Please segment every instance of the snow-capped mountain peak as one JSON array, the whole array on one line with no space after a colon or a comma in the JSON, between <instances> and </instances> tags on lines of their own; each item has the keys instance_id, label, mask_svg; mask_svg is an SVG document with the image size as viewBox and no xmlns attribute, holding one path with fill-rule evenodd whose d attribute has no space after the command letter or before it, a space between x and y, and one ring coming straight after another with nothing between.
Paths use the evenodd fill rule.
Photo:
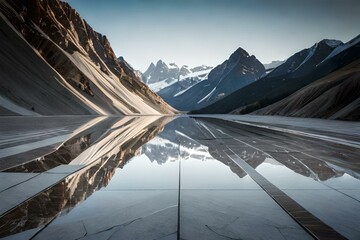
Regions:
<instances>
[{"instance_id":1,"label":"snow-capped mountain peak","mask_svg":"<svg viewBox=\"0 0 360 240\"><path fill-rule=\"evenodd\" d=\"M197 66L190 69L188 65L184 65L180 67L175 63L170 63L168 64L161 60L157 60L156 66L152 62L143 75L143 80L153 91L158 92L180 81L182 82L181 87L177 86L178 91L181 91L198 82L205 78L212 68L205 65Z\"/></svg>"},{"instance_id":2,"label":"snow-capped mountain peak","mask_svg":"<svg viewBox=\"0 0 360 240\"><path fill-rule=\"evenodd\" d=\"M179 69L179 67L174 63L170 63L168 67L170 69Z\"/></svg>"},{"instance_id":3,"label":"snow-capped mountain peak","mask_svg":"<svg viewBox=\"0 0 360 240\"><path fill-rule=\"evenodd\" d=\"M343 44L343 42L339 40L329 39L325 39L322 41L328 45L328 46L333 47L333 48L338 47L338 46Z\"/></svg>"},{"instance_id":4,"label":"snow-capped mountain peak","mask_svg":"<svg viewBox=\"0 0 360 240\"><path fill-rule=\"evenodd\" d=\"M279 66L271 72L270 71L269 76L276 77L287 74L291 73L297 75L302 75L312 70L314 66L318 66L321 63L337 48L342 46L343 44L341 41L329 39L325 39L318 42L314 44L314 45L295 54L286 60L283 64Z\"/></svg>"},{"instance_id":5,"label":"snow-capped mountain peak","mask_svg":"<svg viewBox=\"0 0 360 240\"><path fill-rule=\"evenodd\" d=\"M161 60L159 60L156 65L156 67L161 67L168 68L167 64Z\"/></svg>"},{"instance_id":6,"label":"snow-capped mountain peak","mask_svg":"<svg viewBox=\"0 0 360 240\"><path fill-rule=\"evenodd\" d=\"M248 54L243 48L238 48L230 57L221 64L210 70L203 66L197 67L196 75L199 80L195 84L177 92L168 90L168 88L158 92L161 97L171 105L180 110L187 111L199 108L210 104L224 97L232 92L249 84L257 80L265 73L265 69L261 62L258 61L255 56ZM178 84L172 86L179 86L182 82L182 78L181 76ZM187 75L187 80L191 79L192 74ZM200 75L201 73L206 75Z\"/></svg>"},{"instance_id":7,"label":"snow-capped mountain peak","mask_svg":"<svg viewBox=\"0 0 360 240\"><path fill-rule=\"evenodd\" d=\"M358 35L358 36L352 39L348 42L344 44L339 44L323 61L323 62L329 59L330 59L340 53L346 50L355 45L360 43L360 35Z\"/></svg>"},{"instance_id":8,"label":"snow-capped mountain peak","mask_svg":"<svg viewBox=\"0 0 360 240\"><path fill-rule=\"evenodd\" d=\"M152 61L148 68L143 74L148 76L153 70L154 72L154 70L156 67L154 63Z\"/></svg>"}]
</instances>

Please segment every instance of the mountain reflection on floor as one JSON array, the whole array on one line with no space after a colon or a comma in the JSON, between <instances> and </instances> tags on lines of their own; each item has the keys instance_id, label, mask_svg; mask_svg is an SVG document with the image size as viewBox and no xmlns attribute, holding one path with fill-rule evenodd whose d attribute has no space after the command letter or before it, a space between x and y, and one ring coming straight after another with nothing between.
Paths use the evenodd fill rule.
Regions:
<instances>
[{"instance_id":1,"label":"mountain reflection on floor","mask_svg":"<svg viewBox=\"0 0 360 240\"><path fill-rule=\"evenodd\" d=\"M208 160L216 160L221 162L228 166L231 170L241 178L247 175L223 153L222 148L214 139L219 139L227 146L235 146L239 156L255 169L262 164L270 164L274 166L282 165L301 175L312 178L316 180L324 181L347 174L356 178L360 178L359 174L351 170L326 162L321 158L323 153L327 157L325 150L313 147L319 150L320 157L312 157L299 150L295 151L287 151L276 145L276 141L271 142L267 139L263 138L263 142L259 139L255 140L256 136L249 136L243 135L242 141L236 141L230 136L211 136L208 127L209 122L204 124L204 120L183 118L179 118L165 126L166 130L143 147L142 152L148 156L151 161L156 161L159 165L166 161L179 160L179 150L183 161L189 158L203 161ZM330 154L337 154L332 158L341 157L341 156L335 147L333 150L327 149ZM296 143L297 139L287 139L287 141Z\"/></svg>"},{"instance_id":2,"label":"mountain reflection on floor","mask_svg":"<svg viewBox=\"0 0 360 240\"><path fill-rule=\"evenodd\" d=\"M157 178L161 181L169 181L164 189L175 191L172 196L181 190L239 189L232 174L224 169L229 169L241 179L249 178L246 172L235 163L223 150L230 149L252 167L281 189L291 185L299 188L310 187L316 182L334 188L345 181L354 185L358 184L359 174L356 166L351 167L347 161L354 153L351 148L339 150L341 146L331 146L308 138L276 133L247 126L233 128L216 120L184 117L173 118L169 117L125 117L121 118L103 118L95 120L80 128L56 150L46 155L20 165L7 168L6 173L47 173L53 171L62 172L62 166L65 172L74 167L64 179L49 187L1 215L0 220L0 238L33 229L32 237L42 232L49 223L64 216L90 197L95 192L103 188L109 191L118 183L131 189L131 185L137 183L125 181L137 177L140 182L148 180L148 184L152 184L150 179ZM174 163L170 172L172 180L162 178L162 176L146 172L151 171L150 165L140 162L145 159L162 166L170 162ZM180 190L176 182L178 174L182 175ZM212 175L211 179L207 176L203 177L204 181L200 179L205 174ZM114 177L114 184L107 187ZM142 176L136 175L136 171L142 172ZM127 180L126 173L133 176ZM176 166L182 161L182 168ZM100 232L112 227L107 226ZM203 173L201 169L206 169L207 173ZM201 184L195 182L200 180Z\"/></svg>"},{"instance_id":3,"label":"mountain reflection on floor","mask_svg":"<svg viewBox=\"0 0 360 240\"><path fill-rule=\"evenodd\" d=\"M90 127L83 129L72 138L65 142L58 149L51 153L28 162L24 164L7 169L6 172L43 172L65 164L84 167L67 177L62 181L54 185L8 212L0 218L0 236L5 236L44 225L51 221L62 211L70 211L74 206L88 198L93 192L107 185L114 174L117 168L122 168L131 158L139 153L139 148L145 143L162 131L167 122L172 120L172 118L159 117L125 117L121 118L106 118L94 125L90 124Z\"/></svg>"}]
</instances>

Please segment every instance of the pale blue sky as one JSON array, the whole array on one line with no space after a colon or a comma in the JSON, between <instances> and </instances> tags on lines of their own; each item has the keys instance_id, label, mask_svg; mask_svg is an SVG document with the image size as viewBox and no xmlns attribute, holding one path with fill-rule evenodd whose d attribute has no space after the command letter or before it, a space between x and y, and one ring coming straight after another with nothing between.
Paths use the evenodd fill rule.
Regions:
<instances>
[{"instance_id":1,"label":"pale blue sky","mask_svg":"<svg viewBox=\"0 0 360 240\"><path fill-rule=\"evenodd\" d=\"M103 34L107 35L116 54L123 57L137 69L144 71L150 63L161 59L167 62L175 62L179 65L185 64L191 66L204 64L214 66L223 62L232 52L241 47L258 58L261 62L266 63L276 60L283 60L301 49L306 48L325 38L336 39L347 41L360 34L360 1L356 0L252 0L102 0L68 0L71 6L75 8L95 30Z\"/></svg>"}]
</instances>

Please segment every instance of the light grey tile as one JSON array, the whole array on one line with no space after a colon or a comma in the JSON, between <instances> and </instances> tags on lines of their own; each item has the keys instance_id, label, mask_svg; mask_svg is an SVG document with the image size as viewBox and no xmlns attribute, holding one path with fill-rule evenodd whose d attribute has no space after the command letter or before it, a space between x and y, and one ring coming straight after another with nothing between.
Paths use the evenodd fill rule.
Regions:
<instances>
[{"instance_id":1,"label":"light grey tile","mask_svg":"<svg viewBox=\"0 0 360 240\"><path fill-rule=\"evenodd\" d=\"M77 222L73 223L68 223L66 224L53 226L44 228L40 233L33 238L35 240L49 240L47 239L56 240L63 240L78 239L85 236L87 232L86 231L86 230L81 222Z\"/></svg>"},{"instance_id":2,"label":"light grey tile","mask_svg":"<svg viewBox=\"0 0 360 240\"><path fill-rule=\"evenodd\" d=\"M27 240L34 236L41 228L41 227L39 228L32 229L25 231L6 237L0 239L4 240Z\"/></svg>"},{"instance_id":3,"label":"light grey tile","mask_svg":"<svg viewBox=\"0 0 360 240\"><path fill-rule=\"evenodd\" d=\"M85 167L83 166L85 165L60 165L56 167L45 172L43 173L50 174L71 174Z\"/></svg>"},{"instance_id":4,"label":"light grey tile","mask_svg":"<svg viewBox=\"0 0 360 240\"><path fill-rule=\"evenodd\" d=\"M39 174L37 173L16 173L4 172L0 172L0 192L13 186L19 184L28 180Z\"/></svg>"},{"instance_id":5,"label":"light grey tile","mask_svg":"<svg viewBox=\"0 0 360 240\"><path fill-rule=\"evenodd\" d=\"M185 190L181 192L181 219L180 223L181 229L181 237L185 239L284 239L283 232L287 234L290 230L297 234L301 239L312 239L309 235L262 190L206 191L189 191Z\"/></svg>"},{"instance_id":6,"label":"light grey tile","mask_svg":"<svg viewBox=\"0 0 360 240\"><path fill-rule=\"evenodd\" d=\"M177 191L173 190L158 190L156 191L101 191L97 192L80 205L79 205L70 212L54 220L49 226L50 227L57 225L60 226L67 223L76 222L81 222L87 230L88 235L92 235L104 231L121 228L128 225L146 218L147 220L149 216L171 209L176 209L175 213L172 217L172 221L177 221Z\"/></svg>"},{"instance_id":7,"label":"light grey tile","mask_svg":"<svg viewBox=\"0 0 360 240\"><path fill-rule=\"evenodd\" d=\"M284 192L296 201L306 209L321 220L349 239L359 239L360 235L359 222L360 224L360 202L344 195L334 190L285 190Z\"/></svg>"},{"instance_id":8,"label":"light grey tile","mask_svg":"<svg viewBox=\"0 0 360 240\"><path fill-rule=\"evenodd\" d=\"M42 173L31 179L27 181L15 186L0 193L0 198L1 202L0 209L0 215L15 207L30 198L58 182L67 176L67 174L44 174Z\"/></svg>"},{"instance_id":9,"label":"light grey tile","mask_svg":"<svg viewBox=\"0 0 360 240\"><path fill-rule=\"evenodd\" d=\"M177 230L177 207L172 207L153 212L153 213L119 228L118 230L113 233L109 240L122 239L137 239L146 240L161 239L173 235Z\"/></svg>"}]
</instances>

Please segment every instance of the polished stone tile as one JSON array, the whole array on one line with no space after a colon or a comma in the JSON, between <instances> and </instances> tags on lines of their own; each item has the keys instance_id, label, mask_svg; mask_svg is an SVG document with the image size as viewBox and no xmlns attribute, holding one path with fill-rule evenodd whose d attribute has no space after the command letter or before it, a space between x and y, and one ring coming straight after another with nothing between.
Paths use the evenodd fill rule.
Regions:
<instances>
[{"instance_id":1,"label":"polished stone tile","mask_svg":"<svg viewBox=\"0 0 360 240\"><path fill-rule=\"evenodd\" d=\"M159 238L170 234L176 231L177 221L177 190L160 190L156 191L99 191L94 194L84 202L76 207L68 213L64 213L63 215L56 219L38 235L44 238L54 235L55 236L62 231L71 232L72 225L82 226L86 231L86 236L89 237L104 232L108 232L117 236L125 236L120 239L134 239L132 238L125 238L132 235L141 234L145 237L147 231L155 231L154 235L150 236ZM65 239L78 239L83 232L74 232L74 235L68 235ZM168 224L171 228L162 229L160 224Z\"/></svg>"},{"instance_id":2,"label":"polished stone tile","mask_svg":"<svg viewBox=\"0 0 360 240\"><path fill-rule=\"evenodd\" d=\"M31 239L31 237L35 235L40 229L41 231L41 227L37 228L36 228L21 232L14 235L8 236L9 237L0 238L3 240L27 240Z\"/></svg>"},{"instance_id":3,"label":"polished stone tile","mask_svg":"<svg viewBox=\"0 0 360 240\"><path fill-rule=\"evenodd\" d=\"M0 175L0 180L10 180L0 182L1 211L15 207L15 211L2 218L5 228L17 226L12 230L0 228L0 234L18 233L7 239L113 239L157 239L168 240L177 239L177 229L180 228L180 239L311 239L310 235L300 226L305 223L320 231L322 238L327 236L326 223L347 238L359 239L356 223L360 222L358 215L360 182L355 176L357 167L351 162L343 163L359 153L355 151L348 155L350 149L344 149L344 154L340 152L343 148L335 144L333 149L324 143L270 130L247 126L237 127L237 123L228 125L222 121L196 120L181 116L162 129L163 125L139 118L123 119L122 123L114 120L98 129L95 125L88 140L70 146L72 153L79 157L86 149L91 148L99 162L90 166L76 165L60 165L38 175L21 174L17 175ZM231 148L230 154L244 159L245 165L238 165L223 152ZM331 164L323 160L315 159L318 155L331 157ZM58 151L59 157L66 157L66 152ZM48 187L71 175L54 187ZM180 208L177 206L180 186ZM308 153L317 155L309 158ZM83 162L88 162L85 156ZM326 155L327 149L331 154Z\"/></svg>"},{"instance_id":4,"label":"polished stone tile","mask_svg":"<svg viewBox=\"0 0 360 240\"><path fill-rule=\"evenodd\" d=\"M87 235L83 237L82 237L78 239L85 240L108 240L114 232L115 231L117 230L115 229L111 229L106 231L105 231L89 235Z\"/></svg>"},{"instance_id":5,"label":"polished stone tile","mask_svg":"<svg viewBox=\"0 0 360 240\"><path fill-rule=\"evenodd\" d=\"M280 189L320 189L318 190L325 189L330 189L330 188L322 184L314 179L310 176L304 176L283 165L278 163L276 164L272 163L275 161L268 161L270 162L265 162L260 165L256 168L256 171L277 187Z\"/></svg>"},{"instance_id":6,"label":"polished stone tile","mask_svg":"<svg viewBox=\"0 0 360 240\"><path fill-rule=\"evenodd\" d=\"M42 173L31 179L13 187L6 190L0 193L1 204L0 207L0 215L15 207L21 203L34 196L42 191L58 182L67 176L67 174L46 174Z\"/></svg>"},{"instance_id":7,"label":"polished stone tile","mask_svg":"<svg viewBox=\"0 0 360 240\"><path fill-rule=\"evenodd\" d=\"M50 174L71 174L85 167L84 165L60 165L56 167L49 170L43 173Z\"/></svg>"},{"instance_id":8,"label":"polished stone tile","mask_svg":"<svg viewBox=\"0 0 360 240\"><path fill-rule=\"evenodd\" d=\"M80 222L73 222L60 225L45 228L34 237L31 239L38 240L42 240L51 239L55 240L72 239L78 239L85 236L87 233L84 225Z\"/></svg>"},{"instance_id":9,"label":"polished stone tile","mask_svg":"<svg viewBox=\"0 0 360 240\"><path fill-rule=\"evenodd\" d=\"M33 142L6 148L4 149L0 149L0 158L3 158L14 155L33 150L33 149L45 147L47 146L61 144L59 143L63 142L71 136L71 134L64 134L66 135L57 136L49 138L44 140L34 141Z\"/></svg>"},{"instance_id":10,"label":"polished stone tile","mask_svg":"<svg viewBox=\"0 0 360 240\"><path fill-rule=\"evenodd\" d=\"M353 190L342 189L338 190L338 191L347 195L355 199L360 202L360 191L358 190Z\"/></svg>"},{"instance_id":11,"label":"polished stone tile","mask_svg":"<svg viewBox=\"0 0 360 240\"><path fill-rule=\"evenodd\" d=\"M16 173L0 172L0 180L1 178L0 185L0 192L1 192L9 188L24 182L38 175L38 173Z\"/></svg>"},{"instance_id":12,"label":"polished stone tile","mask_svg":"<svg viewBox=\"0 0 360 240\"><path fill-rule=\"evenodd\" d=\"M226 151L229 156L250 175L252 179L261 186L265 190L267 194L273 198L278 204L302 226L314 235L314 237L320 239L324 238L335 239L344 239L344 237L318 218L308 211L302 206L291 198L285 193L270 182L265 177L260 174L246 162L235 155L231 154L231 151Z\"/></svg>"},{"instance_id":13,"label":"polished stone tile","mask_svg":"<svg viewBox=\"0 0 360 240\"><path fill-rule=\"evenodd\" d=\"M335 178L332 178L322 182L324 184L332 188L340 190L358 190L359 193L360 191L360 179L358 178L356 178L348 174L345 173L340 175Z\"/></svg>"},{"instance_id":14,"label":"polished stone tile","mask_svg":"<svg viewBox=\"0 0 360 240\"><path fill-rule=\"evenodd\" d=\"M178 185L179 165L178 161L168 161L165 163L160 165L155 161L151 161L144 153L131 159L124 169L117 169L115 174L107 187L102 189L101 191L131 190L154 189L178 189Z\"/></svg>"},{"instance_id":15,"label":"polished stone tile","mask_svg":"<svg viewBox=\"0 0 360 240\"><path fill-rule=\"evenodd\" d=\"M330 226L344 236L350 239L360 239L360 234L359 224L360 222L360 202L334 190L284 190L284 192L311 213Z\"/></svg>"},{"instance_id":16,"label":"polished stone tile","mask_svg":"<svg viewBox=\"0 0 360 240\"><path fill-rule=\"evenodd\" d=\"M261 189L259 185L258 185L238 167L236 168L231 168L223 163L214 159L205 161L200 161L196 159L191 158L186 160L182 160L181 165L181 189L222 189L220 190L229 189ZM240 179L239 174L241 177Z\"/></svg>"},{"instance_id":17,"label":"polished stone tile","mask_svg":"<svg viewBox=\"0 0 360 240\"><path fill-rule=\"evenodd\" d=\"M226 191L222 190L210 191L181 190L181 216L180 226L181 232L181 238L186 239L312 239L293 219L262 190L230 190Z\"/></svg>"},{"instance_id":18,"label":"polished stone tile","mask_svg":"<svg viewBox=\"0 0 360 240\"><path fill-rule=\"evenodd\" d=\"M174 235L177 231L177 223L176 219L177 213L177 207L171 207L152 213L152 214L131 223L125 226L118 228L108 240L125 239L137 239L142 240L165 239L174 239Z\"/></svg>"},{"instance_id":19,"label":"polished stone tile","mask_svg":"<svg viewBox=\"0 0 360 240\"><path fill-rule=\"evenodd\" d=\"M175 233L165 236L163 236L159 238L158 238L154 240L177 240L178 238L177 237L177 233Z\"/></svg>"}]
</instances>

